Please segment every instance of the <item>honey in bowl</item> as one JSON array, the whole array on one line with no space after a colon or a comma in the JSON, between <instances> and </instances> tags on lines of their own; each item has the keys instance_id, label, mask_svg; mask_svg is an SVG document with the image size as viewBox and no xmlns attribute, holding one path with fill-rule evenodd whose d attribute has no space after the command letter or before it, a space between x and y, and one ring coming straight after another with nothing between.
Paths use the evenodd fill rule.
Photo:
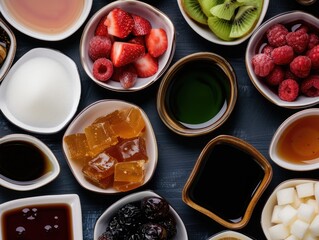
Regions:
<instances>
[{"instance_id":1,"label":"honey in bowl","mask_svg":"<svg viewBox=\"0 0 319 240\"><path fill-rule=\"evenodd\" d=\"M36 31L48 34L58 34L64 31L74 24L79 18L84 7L84 0L56 0L52 1L34 0L3 0L5 5L12 15L16 20L18 22L28 28L30 28Z\"/></svg>"},{"instance_id":2,"label":"honey in bowl","mask_svg":"<svg viewBox=\"0 0 319 240\"><path fill-rule=\"evenodd\" d=\"M283 159L295 164L311 164L319 162L319 115L314 115L312 116L306 116L301 118L297 120L286 128L281 135L278 141L277 148L277 154Z\"/></svg>"},{"instance_id":3,"label":"honey in bowl","mask_svg":"<svg viewBox=\"0 0 319 240\"><path fill-rule=\"evenodd\" d=\"M193 129L204 128L216 122L225 112L227 108L227 89L229 89L227 76L219 66L208 61L202 60L198 60L186 64L176 72L175 76L168 89L168 94L167 103L169 109L176 120L186 127Z\"/></svg>"}]
</instances>

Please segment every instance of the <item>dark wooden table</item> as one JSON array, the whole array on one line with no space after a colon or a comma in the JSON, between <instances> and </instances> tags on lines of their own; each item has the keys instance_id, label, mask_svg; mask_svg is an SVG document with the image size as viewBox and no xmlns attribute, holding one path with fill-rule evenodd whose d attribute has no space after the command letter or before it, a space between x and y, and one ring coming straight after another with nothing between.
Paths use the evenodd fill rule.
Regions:
<instances>
[{"instance_id":1,"label":"dark wooden table","mask_svg":"<svg viewBox=\"0 0 319 240\"><path fill-rule=\"evenodd\" d=\"M250 81L245 68L244 59L247 41L238 46L225 47L211 43L197 35L187 24L179 10L176 0L145 0L150 4L163 11L174 23L176 30L176 49L172 64L181 58L189 54L202 51L210 51L221 55L231 63L238 77L239 93L238 100L233 113L224 125L217 131L205 136L196 138L187 138L179 136L170 131L161 121L156 110L156 97L159 81L141 92L127 94L111 92L96 85L85 73L80 63L79 56L79 43L84 25L74 34L65 40L56 42L47 42L31 38L13 29L17 39L17 49L15 61L32 48L39 47L47 47L60 50L70 57L77 63L82 83L82 93L78 111L80 111L91 103L101 99L108 99L112 98L126 100L141 106L148 115L153 126L157 138L159 154L158 165L155 174L150 182L140 190L150 189L166 198L179 214L185 224L190 240L204 240L225 228L198 212L189 207L182 201L181 192L199 154L208 141L220 134L229 134L240 138L250 143L262 153L272 164L274 176L269 186L256 206L249 224L238 231L248 235L258 240L265 239L260 224L261 211L267 198L275 187L284 180L294 178L318 178L318 171L300 172L294 172L282 169L271 162L268 153L269 145L273 134L279 125L288 117L299 110L282 109L270 103L256 90ZM125 195L123 194L112 196L93 193L81 187L73 176L66 162L61 146L63 130L56 134L50 135L32 134L46 143L57 157L61 167L60 175L53 182L39 189L25 192L19 192L0 187L0 203L19 198L52 194L61 194L74 193L80 195L83 217L83 234L85 240L93 240L93 231L96 220L109 205ZM264 21L277 14L292 10L302 10L319 16L319 2L311 6L301 6L293 0L284 0L278 1L270 0L269 8ZM0 137L14 133L28 133L13 125L0 112ZM110 1L102 0L95 0L89 17Z\"/></svg>"}]
</instances>

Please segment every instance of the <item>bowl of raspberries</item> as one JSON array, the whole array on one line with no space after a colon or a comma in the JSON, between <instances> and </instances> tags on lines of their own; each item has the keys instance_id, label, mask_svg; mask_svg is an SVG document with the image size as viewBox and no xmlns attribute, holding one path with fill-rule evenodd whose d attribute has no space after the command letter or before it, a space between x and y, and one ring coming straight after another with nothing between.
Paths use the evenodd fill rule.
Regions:
<instances>
[{"instance_id":1,"label":"bowl of raspberries","mask_svg":"<svg viewBox=\"0 0 319 240\"><path fill-rule=\"evenodd\" d=\"M247 46L245 59L246 67L250 79L259 92L267 99L271 102L281 107L294 109L310 107L319 103L319 19L312 15L301 11L290 11L275 16L269 19L261 25L251 37Z\"/></svg>"},{"instance_id":2,"label":"bowl of raspberries","mask_svg":"<svg viewBox=\"0 0 319 240\"><path fill-rule=\"evenodd\" d=\"M113 91L122 92L131 92L140 90L149 86L162 76L171 62L175 51L175 29L173 23L163 12L144 2L132 0L122 0L109 3L103 7L93 15L84 28L80 42L80 51L81 63L87 75L97 84L102 87Z\"/></svg>"}]
</instances>

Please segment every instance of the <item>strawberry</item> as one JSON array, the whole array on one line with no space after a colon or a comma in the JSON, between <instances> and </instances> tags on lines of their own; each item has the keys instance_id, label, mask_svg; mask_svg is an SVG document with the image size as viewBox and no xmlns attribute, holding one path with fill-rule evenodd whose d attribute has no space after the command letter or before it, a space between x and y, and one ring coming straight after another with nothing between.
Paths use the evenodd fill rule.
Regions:
<instances>
[{"instance_id":1,"label":"strawberry","mask_svg":"<svg viewBox=\"0 0 319 240\"><path fill-rule=\"evenodd\" d=\"M150 22L146 19L138 15L132 14L131 14L133 18L134 22L134 26L132 30L133 35L136 36L143 36L149 33L150 32L152 27Z\"/></svg>"},{"instance_id":2,"label":"strawberry","mask_svg":"<svg viewBox=\"0 0 319 240\"><path fill-rule=\"evenodd\" d=\"M109 12L104 22L104 23L107 27L108 33L112 35L120 38L124 38L128 36L131 32L133 28L134 24L134 21L130 13L127 12L120 8L114 8L113 10Z\"/></svg>"},{"instance_id":3,"label":"strawberry","mask_svg":"<svg viewBox=\"0 0 319 240\"><path fill-rule=\"evenodd\" d=\"M123 42L117 42L117 41L113 43L110 56L111 60L112 61L114 66L117 67L123 66L136 60L141 57L145 53L145 49L143 45L138 44Z\"/></svg>"},{"instance_id":4,"label":"strawberry","mask_svg":"<svg viewBox=\"0 0 319 240\"><path fill-rule=\"evenodd\" d=\"M145 41L148 52L154 57L158 57L160 56L167 50L168 46L168 41L166 32L164 29L160 28L154 29L155 28L151 29L150 33L145 36Z\"/></svg>"},{"instance_id":5,"label":"strawberry","mask_svg":"<svg viewBox=\"0 0 319 240\"><path fill-rule=\"evenodd\" d=\"M146 54L139 58L135 61L133 63L134 66L137 71L138 78L139 77L144 78L149 77L155 74L158 70L158 59L150 55L150 53L146 53Z\"/></svg>"},{"instance_id":6,"label":"strawberry","mask_svg":"<svg viewBox=\"0 0 319 240\"><path fill-rule=\"evenodd\" d=\"M129 43L134 43L139 44L145 47L145 40L143 36L136 36L138 37L134 37L128 40Z\"/></svg>"},{"instance_id":7,"label":"strawberry","mask_svg":"<svg viewBox=\"0 0 319 240\"><path fill-rule=\"evenodd\" d=\"M103 16L105 17L102 17L97 26L95 30L95 35L98 36L109 36L107 28L107 25L106 27L104 23L105 21L107 16Z\"/></svg>"}]
</instances>

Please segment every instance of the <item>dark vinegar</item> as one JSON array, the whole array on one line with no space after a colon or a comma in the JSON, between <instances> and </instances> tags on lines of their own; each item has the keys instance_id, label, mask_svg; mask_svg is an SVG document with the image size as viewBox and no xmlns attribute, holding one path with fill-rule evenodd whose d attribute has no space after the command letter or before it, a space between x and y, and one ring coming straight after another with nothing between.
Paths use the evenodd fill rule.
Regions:
<instances>
[{"instance_id":1,"label":"dark vinegar","mask_svg":"<svg viewBox=\"0 0 319 240\"><path fill-rule=\"evenodd\" d=\"M221 144L217 144L206 156L202 165L199 173L190 188L190 198L199 205L213 212L221 218L232 223L240 222L244 216L247 207L254 194L254 192L263 180L264 172L261 165L247 153L237 148L225 143Z\"/></svg>"}]
</instances>

